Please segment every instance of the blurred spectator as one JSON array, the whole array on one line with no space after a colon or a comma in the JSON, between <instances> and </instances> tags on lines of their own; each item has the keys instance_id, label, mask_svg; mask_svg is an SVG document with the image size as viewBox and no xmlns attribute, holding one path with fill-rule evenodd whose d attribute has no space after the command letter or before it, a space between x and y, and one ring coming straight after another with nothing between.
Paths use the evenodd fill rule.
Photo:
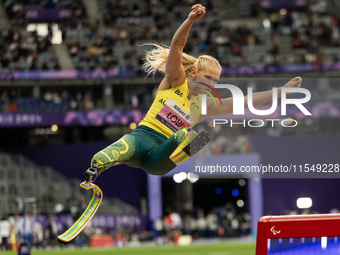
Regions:
<instances>
[{"instance_id":1,"label":"blurred spectator","mask_svg":"<svg viewBox=\"0 0 340 255\"><path fill-rule=\"evenodd\" d=\"M187 214L188 215L185 215L183 222L183 234L186 235L193 235L193 225L192 223L193 219L191 215Z\"/></svg>"},{"instance_id":2,"label":"blurred spectator","mask_svg":"<svg viewBox=\"0 0 340 255\"><path fill-rule=\"evenodd\" d=\"M54 215L51 215L49 218L48 224L47 224L45 232L45 236L47 240L47 245L55 245L56 243L56 237L58 233L58 227L57 229L56 219Z\"/></svg>"},{"instance_id":3,"label":"blurred spectator","mask_svg":"<svg viewBox=\"0 0 340 255\"><path fill-rule=\"evenodd\" d=\"M94 105L91 99L91 95L88 91L84 96L83 102L85 110L92 110L94 107Z\"/></svg>"},{"instance_id":4,"label":"blurred spectator","mask_svg":"<svg viewBox=\"0 0 340 255\"><path fill-rule=\"evenodd\" d=\"M167 223L171 230L172 229L180 229L182 226L182 221L180 216L177 212L173 212L169 214L166 218Z\"/></svg>"},{"instance_id":5,"label":"blurred spectator","mask_svg":"<svg viewBox=\"0 0 340 255\"><path fill-rule=\"evenodd\" d=\"M18 236L19 240L23 239L24 229L23 219L19 214L15 214L15 220L14 227Z\"/></svg>"},{"instance_id":6,"label":"blurred spectator","mask_svg":"<svg viewBox=\"0 0 340 255\"><path fill-rule=\"evenodd\" d=\"M48 103L53 101L53 95L51 91L49 90L47 90L43 97L46 103L47 102Z\"/></svg>"},{"instance_id":7,"label":"blurred spectator","mask_svg":"<svg viewBox=\"0 0 340 255\"><path fill-rule=\"evenodd\" d=\"M1 95L0 100L0 105L1 111L6 112L10 111L9 110L9 99L8 95L7 90L4 90Z\"/></svg>"},{"instance_id":8,"label":"blurred spectator","mask_svg":"<svg viewBox=\"0 0 340 255\"><path fill-rule=\"evenodd\" d=\"M7 218L8 217L3 217L0 221L0 237L2 241L0 245L0 250L7 250L9 249L9 245L10 229L10 224Z\"/></svg>"},{"instance_id":9,"label":"blurred spectator","mask_svg":"<svg viewBox=\"0 0 340 255\"><path fill-rule=\"evenodd\" d=\"M27 212L23 220L24 226L23 239L30 244L32 244L33 231L32 227L33 217L31 212Z\"/></svg>"},{"instance_id":10,"label":"blurred spectator","mask_svg":"<svg viewBox=\"0 0 340 255\"><path fill-rule=\"evenodd\" d=\"M9 105L9 110L12 111L17 111L18 107L16 100L17 96L16 90L14 89L13 89L10 94L9 99L10 104Z\"/></svg>"},{"instance_id":11,"label":"blurred spectator","mask_svg":"<svg viewBox=\"0 0 340 255\"><path fill-rule=\"evenodd\" d=\"M159 218L155 220L153 224L154 228L156 231L156 236L163 236L164 234L164 229L163 222L161 218Z\"/></svg>"},{"instance_id":12,"label":"blurred spectator","mask_svg":"<svg viewBox=\"0 0 340 255\"><path fill-rule=\"evenodd\" d=\"M44 238L44 230L42 224L38 221L36 220L33 225L32 231L33 235L32 241L32 245L38 248L41 248L45 245L43 244Z\"/></svg>"},{"instance_id":13,"label":"blurred spectator","mask_svg":"<svg viewBox=\"0 0 340 255\"><path fill-rule=\"evenodd\" d=\"M197 225L198 233L200 238L206 237L206 233L208 225L207 226L207 221L203 213L201 213L198 218L197 221Z\"/></svg>"},{"instance_id":14,"label":"blurred spectator","mask_svg":"<svg viewBox=\"0 0 340 255\"><path fill-rule=\"evenodd\" d=\"M53 103L56 104L60 104L62 101L61 97L60 97L58 92L54 92L53 97Z\"/></svg>"},{"instance_id":15,"label":"blurred spectator","mask_svg":"<svg viewBox=\"0 0 340 255\"><path fill-rule=\"evenodd\" d=\"M207 225L209 230L209 237L217 237L218 225L218 219L216 214L212 211L210 211L206 218Z\"/></svg>"}]
</instances>

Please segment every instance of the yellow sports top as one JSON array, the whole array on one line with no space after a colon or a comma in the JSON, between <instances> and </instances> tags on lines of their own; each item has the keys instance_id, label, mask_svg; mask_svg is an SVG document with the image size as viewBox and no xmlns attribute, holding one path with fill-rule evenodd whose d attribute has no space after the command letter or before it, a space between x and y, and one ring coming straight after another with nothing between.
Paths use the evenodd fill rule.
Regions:
<instances>
[{"instance_id":1,"label":"yellow sports top","mask_svg":"<svg viewBox=\"0 0 340 255\"><path fill-rule=\"evenodd\" d=\"M189 90L187 84L187 79L183 84L177 87L172 88L165 90L158 90L157 94L149 110L143 120L138 124L147 126L163 134L168 137L178 130L183 127L192 127L197 123L200 116L201 110L201 95L197 96L192 96L188 99Z\"/></svg>"}]
</instances>

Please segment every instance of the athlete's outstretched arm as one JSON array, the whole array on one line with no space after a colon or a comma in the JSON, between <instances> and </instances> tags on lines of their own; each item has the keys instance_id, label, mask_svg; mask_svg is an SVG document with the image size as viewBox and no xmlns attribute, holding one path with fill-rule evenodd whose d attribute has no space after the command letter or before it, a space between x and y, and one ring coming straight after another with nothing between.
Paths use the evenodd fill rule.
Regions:
<instances>
[{"instance_id":1,"label":"athlete's outstretched arm","mask_svg":"<svg viewBox=\"0 0 340 255\"><path fill-rule=\"evenodd\" d=\"M215 105L212 99L211 98L207 98L207 115L205 115L205 118L211 116L219 116L231 113L233 112L233 98L231 97L229 98L225 98L221 100L222 102L222 106L219 104ZM272 101L272 90L268 90L268 91L253 93L253 106L257 106ZM283 87L300 87L302 80L299 76L292 79L287 83L286 83ZM244 101L244 107L247 108L248 106L248 96L245 96ZM282 86L277 90L278 92L278 97L281 97L281 90ZM201 117L200 120L201 122Z\"/></svg>"},{"instance_id":2,"label":"athlete's outstretched arm","mask_svg":"<svg viewBox=\"0 0 340 255\"><path fill-rule=\"evenodd\" d=\"M183 49L187 41L188 35L192 25L197 20L201 18L205 15L205 7L199 4L192 5L193 10L189 13L188 17L182 24L178 29L174 35L171 42L169 55L166 62L165 67L165 76L159 87L160 90L168 89L172 87L180 86L185 80L185 74L184 69L182 65L182 57Z\"/></svg>"}]
</instances>

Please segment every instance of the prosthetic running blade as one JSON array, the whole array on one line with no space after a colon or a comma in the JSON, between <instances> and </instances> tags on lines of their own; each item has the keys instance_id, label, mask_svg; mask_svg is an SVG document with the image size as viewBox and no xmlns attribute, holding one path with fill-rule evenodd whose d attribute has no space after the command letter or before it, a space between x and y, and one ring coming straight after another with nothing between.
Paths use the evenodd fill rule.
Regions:
<instances>
[{"instance_id":1,"label":"prosthetic running blade","mask_svg":"<svg viewBox=\"0 0 340 255\"><path fill-rule=\"evenodd\" d=\"M83 188L87 190L93 189L93 196L89 204L83 213L80 217L66 232L61 235L57 237L57 241L62 244L68 244L74 240L81 232L91 220L92 218L95 214L101 203L103 196L103 194L100 188L96 185L92 183L88 183L84 182L79 185Z\"/></svg>"},{"instance_id":2,"label":"prosthetic running blade","mask_svg":"<svg viewBox=\"0 0 340 255\"><path fill-rule=\"evenodd\" d=\"M191 132L186 139L182 141L176 149L170 156L169 158L177 165L181 164L182 163L198 152L211 140L211 136L208 132L204 131L203 131L198 134L193 130Z\"/></svg>"}]
</instances>

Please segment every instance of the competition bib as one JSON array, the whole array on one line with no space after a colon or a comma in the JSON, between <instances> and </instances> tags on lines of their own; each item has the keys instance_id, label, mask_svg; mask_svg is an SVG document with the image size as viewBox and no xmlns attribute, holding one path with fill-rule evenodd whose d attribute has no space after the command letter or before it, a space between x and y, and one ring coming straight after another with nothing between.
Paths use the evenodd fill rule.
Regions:
<instances>
[{"instance_id":1,"label":"competition bib","mask_svg":"<svg viewBox=\"0 0 340 255\"><path fill-rule=\"evenodd\" d=\"M193 122L194 124L194 117L192 116L178 104L174 101L172 99L168 99L164 106L162 108L158 113L156 116L156 120L157 119L174 132L178 131L180 128L189 127L190 127Z\"/></svg>"}]
</instances>

